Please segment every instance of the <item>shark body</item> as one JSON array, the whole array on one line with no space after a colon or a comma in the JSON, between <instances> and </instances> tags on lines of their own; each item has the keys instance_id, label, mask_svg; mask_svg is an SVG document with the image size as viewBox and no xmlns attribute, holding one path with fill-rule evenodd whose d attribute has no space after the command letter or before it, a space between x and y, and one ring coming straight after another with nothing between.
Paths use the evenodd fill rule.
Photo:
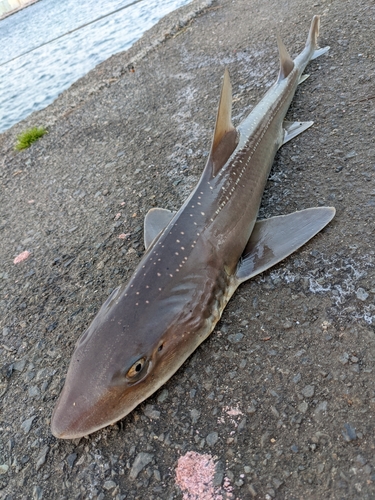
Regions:
<instances>
[{"instance_id":1,"label":"shark body","mask_svg":"<svg viewBox=\"0 0 375 500\"><path fill-rule=\"evenodd\" d=\"M260 102L236 129L231 122L232 95L228 72L225 73L211 153L198 184L179 211L174 213L161 209L152 209L145 218L145 245L147 250L129 282L115 290L103 305L92 323L76 344L63 389L53 412L51 426L54 436L67 439L81 437L121 419L168 380L214 328L231 296L241 283L275 264L303 245L333 218L335 211L332 207L313 208L256 222L262 196L275 154L281 145L310 126L312 122L286 123L284 118L297 87L306 78L301 75L308 62L329 49L318 49L316 43L319 27L319 16L314 16L305 48L293 62L279 39L280 73L277 81Z\"/></svg>"}]
</instances>

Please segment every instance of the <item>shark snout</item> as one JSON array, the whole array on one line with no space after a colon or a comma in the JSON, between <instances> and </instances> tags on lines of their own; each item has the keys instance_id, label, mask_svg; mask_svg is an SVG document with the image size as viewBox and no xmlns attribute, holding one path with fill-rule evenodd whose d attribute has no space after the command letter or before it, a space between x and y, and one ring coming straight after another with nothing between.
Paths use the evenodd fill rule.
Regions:
<instances>
[{"instance_id":1,"label":"shark snout","mask_svg":"<svg viewBox=\"0 0 375 500\"><path fill-rule=\"evenodd\" d=\"M88 402L84 396L76 396L68 395L66 389L64 388L53 411L51 422L51 430L53 435L58 438L69 439L81 437L90 433L90 426L88 423L89 407Z\"/></svg>"},{"instance_id":2,"label":"shark snout","mask_svg":"<svg viewBox=\"0 0 375 500\"><path fill-rule=\"evenodd\" d=\"M89 391L85 391L79 392L76 387L72 388L65 385L62 391L54 409L51 420L51 430L53 435L58 438L67 439L73 439L85 436L103 427L112 423L118 419L111 413L114 406L114 401L118 401L118 397L110 391L102 392L93 397L93 393Z\"/></svg>"}]
</instances>

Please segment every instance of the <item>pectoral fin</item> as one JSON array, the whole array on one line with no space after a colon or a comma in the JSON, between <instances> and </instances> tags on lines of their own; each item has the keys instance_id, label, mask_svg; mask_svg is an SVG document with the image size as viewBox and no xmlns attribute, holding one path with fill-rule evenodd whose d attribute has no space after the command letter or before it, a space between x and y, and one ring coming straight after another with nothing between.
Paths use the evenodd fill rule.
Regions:
<instances>
[{"instance_id":1,"label":"pectoral fin","mask_svg":"<svg viewBox=\"0 0 375 500\"><path fill-rule=\"evenodd\" d=\"M312 208L296 212L291 214L258 221L255 226L237 269L236 276L238 280L239 284L273 266L288 256L302 246L328 224L335 215L335 209L332 207L320 207L318 208Z\"/></svg>"},{"instance_id":2,"label":"pectoral fin","mask_svg":"<svg viewBox=\"0 0 375 500\"><path fill-rule=\"evenodd\" d=\"M144 241L146 251L153 241L165 228L169 223L175 214L176 213L166 209L156 208L152 208L147 214L144 221Z\"/></svg>"}]
</instances>

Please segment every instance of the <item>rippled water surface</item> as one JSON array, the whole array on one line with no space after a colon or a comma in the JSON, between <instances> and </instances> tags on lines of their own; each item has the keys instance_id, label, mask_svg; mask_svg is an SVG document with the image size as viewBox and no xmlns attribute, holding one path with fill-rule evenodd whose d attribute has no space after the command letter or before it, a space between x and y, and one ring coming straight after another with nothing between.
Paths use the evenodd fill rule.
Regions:
<instances>
[{"instance_id":1,"label":"rippled water surface","mask_svg":"<svg viewBox=\"0 0 375 500\"><path fill-rule=\"evenodd\" d=\"M116 53L128 49L148 29L164 16L177 8L190 2L192 0L141 0L136 3L132 0L102 0L102 2L67 0L60 2L56 0L43 0L5 19L0 21L0 132L5 130L35 111L48 105L65 89L99 63ZM70 31L127 5L128 7L50 43L46 43Z\"/></svg>"}]
</instances>

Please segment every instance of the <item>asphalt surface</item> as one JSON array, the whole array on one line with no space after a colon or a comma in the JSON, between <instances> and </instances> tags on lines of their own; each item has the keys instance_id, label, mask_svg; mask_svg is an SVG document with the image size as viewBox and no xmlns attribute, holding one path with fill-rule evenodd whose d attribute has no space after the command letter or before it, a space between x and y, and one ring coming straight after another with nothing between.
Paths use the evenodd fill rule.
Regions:
<instances>
[{"instance_id":1,"label":"asphalt surface","mask_svg":"<svg viewBox=\"0 0 375 500\"><path fill-rule=\"evenodd\" d=\"M167 17L131 49L104 62L60 96L55 103L0 135L0 405L0 499L253 499L375 499L375 454L374 423L375 397L375 292L374 247L375 168L374 5L371 0L289 1L220 0L194 3ZM330 52L308 65L309 79L298 88L287 119L314 120L315 126L279 150L263 199L260 217L278 215L313 206L334 205L338 214L325 230L284 262L240 287L227 307L218 326L170 381L119 423L76 441L55 440L49 429L51 413L62 386L74 345L112 289L129 279L144 251L142 235L144 215L154 206L177 210L198 180L209 151L224 67L229 67L233 88L233 122L238 125L274 81L278 72L277 31L293 57L302 50L313 14L322 14L320 46L331 46ZM182 478L181 457L198 461L203 455L217 471L212 478L190 474L198 490ZM14 152L15 137L20 131L32 126L46 126L50 132L25 152ZM26 260L14 265L15 257L25 251L31 252Z\"/></svg>"}]
</instances>

